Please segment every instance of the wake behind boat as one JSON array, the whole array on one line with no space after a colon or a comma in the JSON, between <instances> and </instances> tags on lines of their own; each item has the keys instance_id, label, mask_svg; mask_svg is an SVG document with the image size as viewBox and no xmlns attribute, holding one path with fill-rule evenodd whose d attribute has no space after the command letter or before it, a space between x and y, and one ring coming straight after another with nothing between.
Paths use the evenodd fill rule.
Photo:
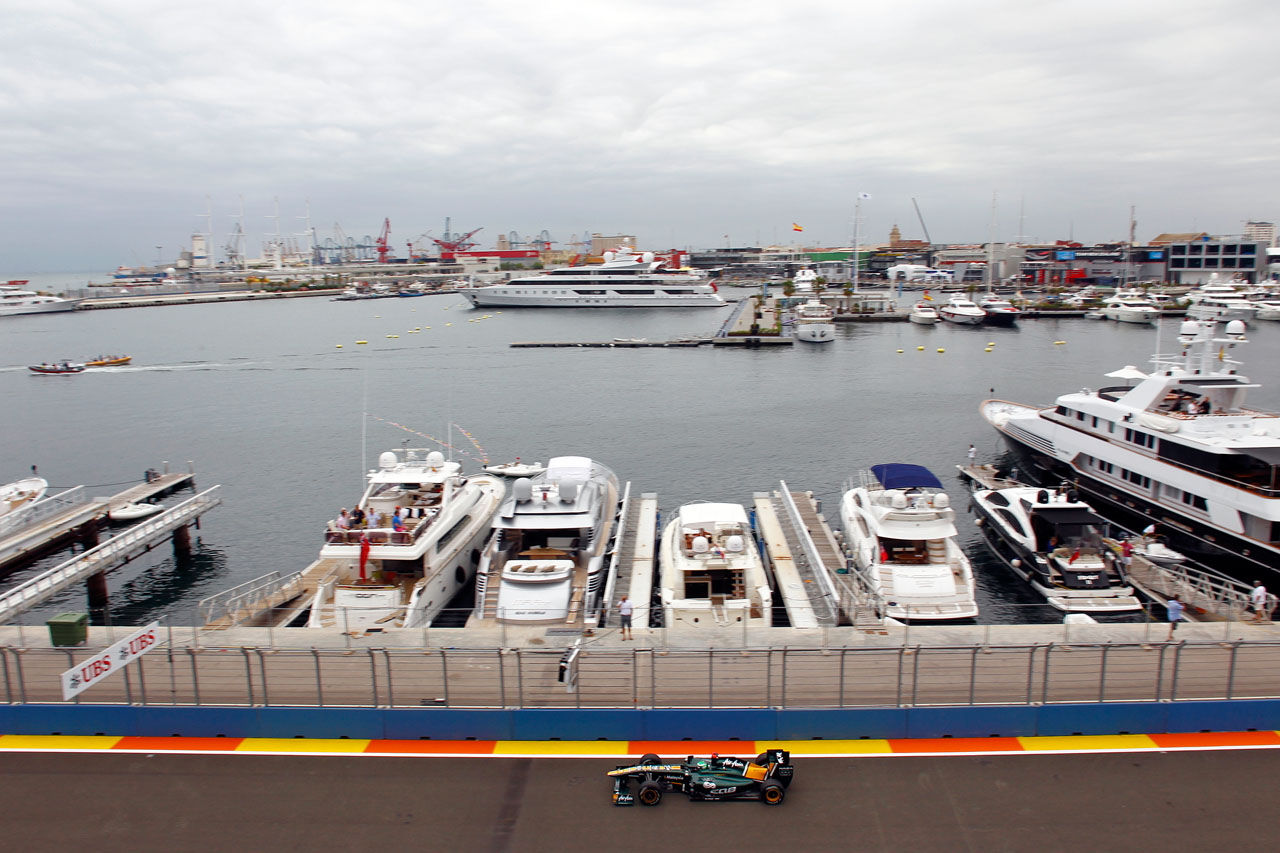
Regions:
<instances>
[{"instance_id":1,"label":"wake behind boat","mask_svg":"<svg viewBox=\"0 0 1280 853\"><path fill-rule=\"evenodd\" d=\"M694 273L671 269L651 252L639 253L629 247L621 247L615 252L605 252L603 264L560 268L498 284L467 288L459 291L473 306L518 307L721 307L726 304L716 291L716 287Z\"/></svg>"},{"instance_id":2,"label":"wake behind boat","mask_svg":"<svg viewBox=\"0 0 1280 853\"><path fill-rule=\"evenodd\" d=\"M882 616L911 621L962 619L978 615L971 564L956 540L955 513L940 481L924 466L894 463L877 465L862 474L861 485L847 489L841 500L840 514L845 546L861 583L871 599L879 602Z\"/></svg>"}]
</instances>

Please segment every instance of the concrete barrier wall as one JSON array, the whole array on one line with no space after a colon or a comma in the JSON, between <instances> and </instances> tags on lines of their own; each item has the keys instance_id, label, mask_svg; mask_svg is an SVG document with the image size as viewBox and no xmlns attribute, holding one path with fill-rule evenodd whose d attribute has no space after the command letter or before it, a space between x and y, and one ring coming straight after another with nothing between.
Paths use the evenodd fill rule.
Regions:
<instances>
[{"instance_id":1,"label":"concrete barrier wall","mask_svg":"<svg viewBox=\"0 0 1280 853\"><path fill-rule=\"evenodd\" d=\"M1124 703L1023 706L839 709L673 709L619 710L497 709L491 710L263 707L61 705L0 705L0 734L28 734L239 737L478 740L798 740L821 739L1054 736L1280 729L1280 700L1236 700L1165 703Z\"/></svg>"}]
</instances>

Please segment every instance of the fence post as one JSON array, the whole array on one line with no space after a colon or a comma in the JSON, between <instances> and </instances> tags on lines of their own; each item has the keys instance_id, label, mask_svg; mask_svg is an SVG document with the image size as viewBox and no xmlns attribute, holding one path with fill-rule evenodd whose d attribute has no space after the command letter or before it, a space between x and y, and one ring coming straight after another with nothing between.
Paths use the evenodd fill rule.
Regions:
<instances>
[{"instance_id":1,"label":"fence post","mask_svg":"<svg viewBox=\"0 0 1280 853\"><path fill-rule=\"evenodd\" d=\"M376 657L374 653L376 650L369 647L366 651L369 659L371 680L371 696L372 702L371 707L379 707L379 694L377 680Z\"/></svg>"},{"instance_id":2,"label":"fence post","mask_svg":"<svg viewBox=\"0 0 1280 853\"><path fill-rule=\"evenodd\" d=\"M978 652L978 647L974 646L971 650L971 668L970 677L969 706L975 705L976 675L976 663Z\"/></svg>"},{"instance_id":3,"label":"fence post","mask_svg":"<svg viewBox=\"0 0 1280 853\"><path fill-rule=\"evenodd\" d=\"M263 683L262 686L263 706L268 708L270 704L269 695L269 687L264 654L262 649L254 649L258 658L260 675Z\"/></svg>"},{"instance_id":4,"label":"fence post","mask_svg":"<svg viewBox=\"0 0 1280 853\"><path fill-rule=\"evenodd\" d=\"M1102 646L1102 655L1100 665L1099 688L1099 703L1105 702L1105 696L1107 669L1107 660L1110 647L1110 641Z\"/></svg>"},{"instance_id":5,"label":"fence post","mask_svg":"<svg viewBox=\"0 0 1280 853\"><path fill-rule=\"evenodd\" d=\"M898 661L896 685L896 694L895 705L900 708L903 707L902 696L902 681L905 652L905 645L898 648Z\"/></svg>"},{"instance_id":6,"label":"fence post","mask_svg":"<svg viewBox=\"0 0 1280 853\"><path fill-rule=\"evenodd\" d=\"M146 688L144 665L145 658L139 656L135 658L137 665L141 703L144 707L148 704Z\"/></svg>"},{"instance_id":7,"label":"fence post","mask_svg":"<svg viewBox=\"0 0 1280 853\"><path fill-rule=\"evenodd\" d=\"M632 683L632 709L638 708L638 650L632 648L630 652L632 668L631 685Z\"/></svg>"},{"instance_id":8,"label":"fence post","mask_svg":"<svg viewBox=\"0 0 1280 853\"><path fill-rule=\"evenodd\" d=\"M313 655L315 672L315 680L317 696L317 703L319 707L324 707L324 702L322 681L320 655L317 649L313 646L311 649Z\"/></svg>"},{"instance_id":9,"label":"fence post","mask_svg":"<svg viewBox=\"0 0 1280 853\"><path fill-rule=\"evenodd\" d=\"M911 701L910 706L914 707L918 706L918 679L920 667L921 649L918 644L912 656L913 671L912 684Z\"/></svg>"},{"instance_id":10,"label":"fence post","mask_svg":"<svg viewBox=\"0 0 1280 853\"><path fill-rule=\"evenodd\" d=\"M500 707L507 707L505 688L505 669L503 653L503 649L499 648L494 650L497 664L497 668L499 677Z\"/></svg>"},{"instance_id":11,"label":"fence post","mask_svg":"<svg viewBox=\"0 0 1280 853\"><path fill-rule=\"evenodd\" d=\"M6 704L14 704L9 670L8 653L12 647L5 647L0 653L0 663L3 667L6 699ZM70 651L68 651L69 660L71 656Z\"/></svg>"},{"instance_id":12,"label":"fence post","mask_svg":"<svg viewBox=\"0 0 1280 853\"><path fill-rule=\"evenodd\" d=\"M191 667L193 684L193 690L195 705L200 706L201 702L200 697L199 680L197 660L198 649L188 647L187 651Z\"/></svg>"},{"instance_id":13,"label":"fence post","mask_svg":"<svg viewBox=\"0 0 1280 853\"><path fill-rule=\"evenodd\" d=\"M392 679L392 668L389 650L383 649L386 672L386 682L387 704L388 709L395 706Z\"/></svg>"},{"instance_id":14,"label":"fence post","mask_svg":"<svg viewBox=\"0 0 1280 853\"><path fill-rule=\"evenodd\" d=\"M1159 653L1155 694L1152 701L1162 701L1164 677L1165 655L1168 647L1167 643L1161 645Z\"/></svg>"},{"instance_id":15,"label":"fence post","mask_svg":"<svg viewBox=\"0 0 1280 853\"><path fill-rule=\"evenodd\" d=\"M1236 671L1237 655L1239 647L1243 640L1238 640L1232 644L1226 691L1226 699L1230 700L1233 698L1234 682Z\"/></svg>"},{"instance_id":16,"label":"fence post","mask_svg":"<svg viewBox=\"0 0 1280 853\"><path fill-rule=\"evenodd\" d=\"M1174 654L1173 669L1170 687L1170 701L1176 701L1177 697L1178 680L1180 668L1180 662L1181 654L1185 641L1180 641L1174 645Z\"/></svg>"},{"instance_id":17,"label":"fence post","mask_svg":"<svg viewBox=\"0 0 1280 853\"><path fill-rule=\"evenodd\" d=\"M254 705L251 664L249 654L250 649L244 646L241 650L244 657L246 680L247 695L248 703L251 708Z\"/></svg>"},{"instance_id":18,"label":"fence post","mask_svg":"<svg viewBox=\"0 0 1280 853\"><path fill-rule=\"evenodd\" d=\"M133 705L132 688L132 680L130 676L130 667L126 664L123 668L123 673L126 691L126 704Z\"/></svg>"},{"instance_id":19,"label":"fence post","mask_svg":"<svg viewBox=\"0 0 1280 853\"><path fill-rule=\"evenodd\" d=\"M780 688L779 707L784 709L787 705L787 680L788 652L785 646L781 650L782 662L781 683Z\"/></svg>"},{"instance_id":20,"label":"fence post","mask_svg":"<svg viewBox=\"0 0 1280 853\"><path fill-rule=\"evenodd\" d=\"M708 649L708 670L707 705L709 708L714 707L714 649Z\"/></svg>"},{"instance_id":21,"label":"fence post","mask_svg":"<svg viewBox=\"0 0 1280 853\"><path fill-rule=\"evenodd\" d=\"M444 647L440 648L442 676L442 683L444 690L445 707L450 707L449 689L447 679L447 651Z\"/></svg>"},{"instance_id":22,"label":"fence post","mask_svg":"<svg viewBox=\"0 0 1280 853\"><path fill-rule=\"evenodd\" d=\"M517 670L517 697L518 707L524 707L523 684L523 666L521 654L521 649L516 648L515 651Z\"/></svg>"},{"instance_id":23,"label":"fence post","mask_svg":"<svg viewBox=\"0 0 1280 853\"><path fill-rule=\"evenodd\" d=\"M1050 641L1045 647L1046 651L1044 664L1042 685L1041 698L1041 704L1047 704L1047 699L1049 688L1050 671L1052 650L1055 644Z\"/></svg>"},{"instance_id":24,"label":"fence post","mask_svg":"<svg viewBox=\"0 0 1280 853\"><path fill-rule=\"evenodd\" d=\"M842 647L840 656L839 693L839 708L845 707L845 671L847 647Z\"/></svg>"}]
</instances>

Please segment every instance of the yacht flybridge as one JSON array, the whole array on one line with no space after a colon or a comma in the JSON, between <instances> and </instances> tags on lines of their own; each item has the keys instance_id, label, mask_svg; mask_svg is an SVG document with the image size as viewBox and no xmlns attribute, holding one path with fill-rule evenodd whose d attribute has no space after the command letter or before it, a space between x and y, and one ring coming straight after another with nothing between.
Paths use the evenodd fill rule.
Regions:
<instances>
[{"instance_id":1,"label":"yacht flybridge","mask_svg":"<svg viewBox=\"0 0 1280 853\"><path fill-rule=\"evenodd\" d=\"M971 564L958 543L954 511L940 481L927 469L918 465L895 463L872 466L869 472L863 472L860 485L847 489L841 500L840 515L845 545L860 584L883 616L915 622L971 618L978 614Z\"/></svg>"},{"instance_id":2,"label":"yacht flybridge","mask_svg":"<svg viewBox=\"0 0 1280 853\"><path fill-rule=\"evenodd\" d=\"M502 283L464 289L459 292L474 306L520 307L720 307L726 304L711 283L693 272L668 268L665 261L656 258L652 252L639 253L629 247L621 247L615 251L604 252L602 264L559 268Z\"/></svg>"},{"instance_id":3,"label":"yacht flybridge","mask_svg":"<svg viewBox=\"0 0 1280 853\"><path fill-rule=\"evenodd\" d=\"M445 460L438 450L407 449L381 453L379 467L368 474L366 491L350 513L345 510L328 525L319 559L307 572L319 575L308 623L308 627L335 627L349 631L381 627L418 627L430 624L459 590L470 581L476 565L469 555L480 546L506 489L501 478L489 475L462 476L460 463Z\"/></svg>"},{"instance_id":4,"label":"yacht flybridge","mask_svg":"<svg viewBox=\"0 0 1280 853\"><path fill-rule=\"evenodd\" d=\"M477 575L475 608L467 626L506 623L562 623L580 626L597 607L607 585L607 558L618 531L620 496L617 478L609 468L586 457L568 456L551 458L545 471L532 478L518 478L512 485L511 492L493 518L491 532L481 555Z\"/></svg>"},{"instance_id":5,"label":"yacht flybridge","mask_svg":"<svg viewBox=\"0 0 1280 853\"><path fill-rule=\"evenodd\" d=\"M1230 356L1236 347L1246 342L1244 323L1232 320L1221 337L1215 337L1214 321L1185 320L1179 329L1177 353L1154 355L1150 374L1130 366L1107 375L1135 383L1060 395L1055 406L1045 408L991 399L980 405L983 416L1004 435L1023 463L1022 469L1054 483L1070 479L1095 504L1153 521L1183 550L1208 555L1252 580L1259 567L1280 575L1280 415L1247 407L1246 394L1256 385L1236 371L1241 364Z\"/></svg>"},{"instance_id":6,"label":"yacht flybridge","mask_svg":"<svg viewBox=\"0 0 1280 853\"><path fill-rule=\"evenodd\" d=\"M768 575L754 538L745 508L740 504L717 503L694 503L682 506L664 531L660 553L660 586L665 625L687 627L746 624L755 627L772 626L772 593Z\"/></svg>"}]
</instances>

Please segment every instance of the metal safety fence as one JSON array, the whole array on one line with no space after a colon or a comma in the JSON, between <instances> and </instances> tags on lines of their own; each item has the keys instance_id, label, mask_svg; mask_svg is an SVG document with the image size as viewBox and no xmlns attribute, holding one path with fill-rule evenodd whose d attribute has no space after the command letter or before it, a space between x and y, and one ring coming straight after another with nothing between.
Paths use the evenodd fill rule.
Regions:
<instances>
[{"instance_id":1,"label":"metal safety fence","mask_svg":"<svg viewBox=\"0 0 1280 853\"><path fill-rule=\"evenodd\" d=\"M534 708L876 708L1280 698L1280 642L1183 642L1172 643L1038 644L985 646L895 646L875 648L611 649L582 648L570 661L563 649L365 648L348 649L161 646L74 699L74 703L191 706ZM60 673L91 657L96 650L4 646L0 648L3 700L8 704L61 703Z\"/></svg>"}]
</instances>

